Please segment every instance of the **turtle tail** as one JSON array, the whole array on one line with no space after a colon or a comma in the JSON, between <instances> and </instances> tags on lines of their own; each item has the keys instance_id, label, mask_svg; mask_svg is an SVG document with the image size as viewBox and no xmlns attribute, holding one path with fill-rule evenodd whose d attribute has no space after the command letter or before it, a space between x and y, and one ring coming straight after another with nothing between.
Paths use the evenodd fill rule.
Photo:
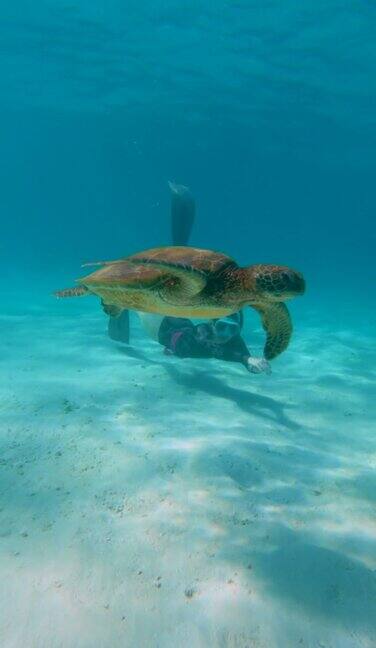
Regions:
<instances>
[{"instance_id":1,"label":"turtle tail","mask_svg":"<svg viewBox=\"0 0 376 648\"><path fill-rule=\"evenodd\" d=\"M60 290L53 293L55 297L60 298L73 297L77 297L84 296L90 293L90 291L83 285L82 285L74 287Z\"/></svg>"}]
</instances>

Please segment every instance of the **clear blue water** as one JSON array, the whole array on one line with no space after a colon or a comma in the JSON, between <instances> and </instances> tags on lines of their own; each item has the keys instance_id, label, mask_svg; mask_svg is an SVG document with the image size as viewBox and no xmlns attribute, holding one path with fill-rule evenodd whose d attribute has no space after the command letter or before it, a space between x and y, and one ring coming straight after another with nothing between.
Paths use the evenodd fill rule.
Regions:
<instances>
[{"instance_id":1,"label":"clear blue water","mask_svg":"<svg viewBox=\"0 0 376 648\"><path fill-rule=\"evenodd\" d=\"M277 453L270 473L268 442L287 420L276 417L276 428L263 428L265 449L245 447L238 473L231 463L232 447L225 446L223 464L216 464L215 480L232 479L247 493L244 506L288 506L313 511L316 527L300 533L281 508L272 545L259 561L251 552L265 596L279 602L272 621L254 607L251 628L242 598L232 603L235 619L213 634L220 621L208 613L210 595L200 597L201 630L193 636L193 646L341 647L376 646L376 592L375 467L375 288L376 4L369 1L308 0L303 3L246 0L21 1L1 4L0 81L0 165L2 385L3 452L19 443L14 471L3 475L3 512L11 528L5 539L2 566L16 552L25 517L32 514L36 525L47 509L33 509L25 495L35 490L43 472L18 474L30 453L22 439L29 438L34 459L43 454L43 438L55 457L62 410L87 406L88 393L100 409L81 415L91 418L99 448L104 425L110 437L117 425L114 407L131 409L158 437L161 423L181 440L182 428L176 421L175 407L194 436L213 420L210 443L215 445L215 415L226 421L227 429L259 434L257 411L273 403L295 402L286 434L277 442L294 453L306 453L306 463ZM197 217L191 241L197 246L223 250L243 264L266 262L288 264L305 273L308 293L291 304L296 334L268 382L246 382L240 371L216 365L214 382L205 363L161 368L167 407L144 412L145 401L153 402L153 378L142 368L160 361L159 353L136 326L134 357L124 357L106 337L106 323L97 301L54 302L52 290L71 285L85 261L121 256L169 241L169 179L189 185L197 200ZM28 606L39 586L32 581L17 620L12 616L4 635L5 646L187 646L190 624L179 608L172 608L182 635L148 633L131 604L129 614L137 620L129 636L105 634L106 616L96 624L85 615L85 629L68 631L71 615L57 607L50 611L59 628L53 639L46 624L40 631L26 620L27 614L42 615L41 608ZM236 526L239 543L224 542L218 559L240 571L239 547L253 544L244 527ZM116 369L125 385L136 374L149 391L146 400L135 398L115 380L113 401L106 382ZM94 497L95 487L103 478L110 493L118 487L98 464L87 497ZM193 490L206 470L204 449L197 470L181 472ZM79 524L75 518L60 555L69 562ZM264 484L254 502L251 476L254 461L263 474ZM31 547L24 568L34 563L42 574L48 560ZM352 511L339 522L334 511L338 493L344 493L343 511ZM93 546L76 559L81 566L90 555L94 572L98 567ZM107 553L109 592L118 555ZM246 335L260 345L262 336L255 319ZM43 482L48 493L56 487L52 463ZM154 627L167 615L149 601ZM324 478L328 495L320 509L320 497L306 495L320 489ZM190 421L192 389L203 397ZM8 576L13 584L23 573L15 563ZM66 483L73 479L68 462L60 472ZM80 382L72 384L72 369L84 372ZM274 494L288 473L285 495ZM55 544L45 533L46 556ZM24 624L30 644L14 627ZM51 494L54 522L61 515ZM147 589L138 592L138 601L148 601ZM194 587L175 576L181 590ZM22 595L15 584L11 594L17 602ZM254 411L247 401L247 392L254 394ZM177 465L160 479L173 479ZM94 506L92 524L102 524ZM175 562L171 545L165 559ZM78 509L84 506L78 484ZM262 532L255 522L251 536ZM227 494L215 501L220 509ZM266 635L271 622L276 634ZM46 435L39 441L38 425ZM325 460L331 465L323 478ZM323 524L319 541L315 531Z\"/></svg>"}]
</instances>

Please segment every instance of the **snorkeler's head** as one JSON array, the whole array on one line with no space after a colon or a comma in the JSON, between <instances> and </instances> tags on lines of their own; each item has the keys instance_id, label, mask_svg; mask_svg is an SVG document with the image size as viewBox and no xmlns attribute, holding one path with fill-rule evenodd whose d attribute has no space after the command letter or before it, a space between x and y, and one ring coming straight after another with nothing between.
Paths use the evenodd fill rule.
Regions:
<instances>
[{"instance_id":1,"label":"snorkeler's head","mask_svg":"<svg viewBox=\"0 0 376 648\"><path fill-rule=\"evenodd\" d=\"M242 325L242 316L241 312L225 317L212 321L213 333L216 342L222 344L227 342L234 337L240 334L241 329Z\"/></svg>"},{"instance_id":2,"label":"snorkeler's head","mask_svg":"<svg viewBox=\"0 0 376 648\"><path fill-rule=\"evenodd\" d=\"M224 344L234 337L240 334L243 322L243 317L242 312L239 312L223 318L210 320L195 327L197 338L202 342L212 344Z\"/></svg>"}]
</instances>

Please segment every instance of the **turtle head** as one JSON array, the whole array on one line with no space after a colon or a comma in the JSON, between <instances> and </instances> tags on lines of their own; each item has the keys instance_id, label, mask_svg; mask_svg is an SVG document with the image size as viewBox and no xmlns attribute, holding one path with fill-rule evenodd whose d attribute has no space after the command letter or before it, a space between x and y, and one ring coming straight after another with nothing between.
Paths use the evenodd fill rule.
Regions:
<instances>
[{"instance_id":1,"label":"turtle head","mask_svg":"<svg viewBox=\"0 0 376 648\"><path fill-rule=\"evenodd\" d=\"M252 266L248 269L252 276L253 284L256 294L262 296L263 299L272 302L279 302L288 300L305 293L305 281L302 274L286 266L266 265L262 265Z\"/></svg>"}]
</instances>

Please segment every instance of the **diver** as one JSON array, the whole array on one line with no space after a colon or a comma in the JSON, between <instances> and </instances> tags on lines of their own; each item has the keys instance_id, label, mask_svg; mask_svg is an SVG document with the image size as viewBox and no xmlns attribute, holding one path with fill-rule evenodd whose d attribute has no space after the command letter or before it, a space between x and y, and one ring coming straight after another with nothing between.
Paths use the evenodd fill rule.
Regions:
<instances>
[{"instance_id":1,"label":"diver","mask_svg":"<svg viewBox=\"0 0 376 648\"><path fill-rule=\"evenodd\" d=\"M243 312L238 312L223 318L211 320L202 323L194 324L190 319L156 315L147 313L138 313L141 323L149 336L163 346L166 354L184 358L212 358L241 363L250 373L271 373L270 365L264 357L253 357L241 335L243 324ZM184 186L169 182L171 193L171 237L173 246L184 246L188 244L195 217L195 201L189 189ZM109 315L108 332L111 339L129 344L129 311L125 310L117 317L112 315L110 306L103 305L104 311Z\"/></svg>"},{"instance_id":2,"label":"diver","mask_svg":"<svg viewBox=\"0 0 376 648\"><path fill-rule=\"evenodd\" d=\"M244 315L240 312L220 319L212 320L194 325L191 320L185 318L165 317L159 317L159 327L150 327L150 322L154 322L156 316L142 313L140 317L145 329L164 347L165 354L172 355L182 358L214 358L243 364L247 370L253 373L271 373L270 364L263 358L252 357L241 335L241 331Z\"/></svg>"}]
</instances>

